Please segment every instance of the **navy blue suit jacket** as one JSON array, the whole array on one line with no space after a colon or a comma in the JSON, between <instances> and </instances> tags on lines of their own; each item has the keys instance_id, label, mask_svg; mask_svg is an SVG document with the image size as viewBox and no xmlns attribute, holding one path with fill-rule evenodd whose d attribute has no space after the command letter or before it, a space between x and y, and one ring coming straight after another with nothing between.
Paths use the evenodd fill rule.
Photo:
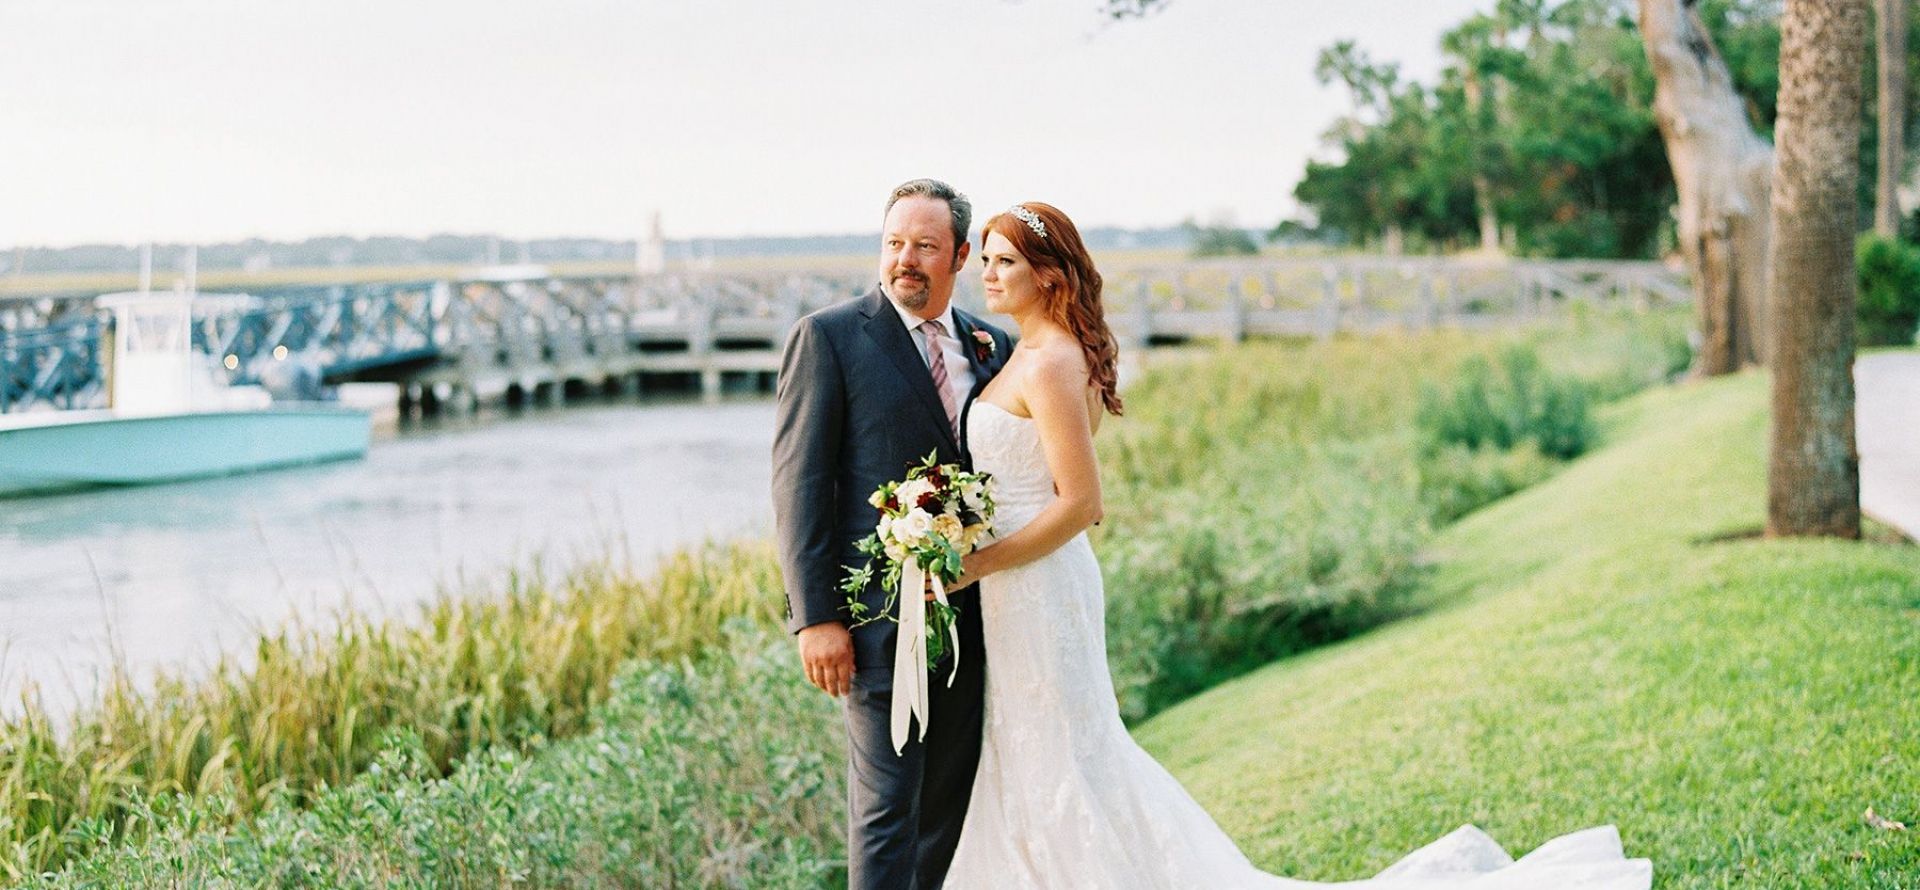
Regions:
<instances>
[{"instance_id":1,"label":"navy blue suit jacket","mask_svg":"<svg viewBox=\"0 0 1920 890\"><path fill-rule=\"evenodd\" d=\"M848 566L865 564L854 544L874 530L879 514L867 499L882 483L903 479L908 468L934 453L940 462L969 462L963 439L950 428L924 359L886 296L876 287L864 296L822 309L799 320L788 336L778 382L772 484L777 542L786 595L789 632L832 620L851 623L841 586ZM1007 360L1012 344L1006 333L954 307L956 334L973 367L975 382L966 407ZM896 624L882 619L854 629L856 669L892 664ZM876 580L861 597L870 610L879 610L887 597ZM955 597L963 618L979 620L968 590ZM974 332L987 331L995 347L983 359Z\"/></svg>"}]
</instances>

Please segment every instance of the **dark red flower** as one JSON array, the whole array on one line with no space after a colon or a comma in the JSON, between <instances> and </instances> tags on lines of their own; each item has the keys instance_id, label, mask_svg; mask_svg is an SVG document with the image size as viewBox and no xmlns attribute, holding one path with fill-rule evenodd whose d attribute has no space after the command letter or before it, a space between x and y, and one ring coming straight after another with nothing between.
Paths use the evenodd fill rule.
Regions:
<instances>
[{"instance_id":1,"label":"dark red flower","mask_svg":"<svg viewBox=\"0 0 1920 890\"><path fill-rule=\"evenodd\" d=\"M936 492L928 492L920 496L916 504L918 508L930 514L937 514L943 511L942 500Z\"/></svg>"}]
</instances>

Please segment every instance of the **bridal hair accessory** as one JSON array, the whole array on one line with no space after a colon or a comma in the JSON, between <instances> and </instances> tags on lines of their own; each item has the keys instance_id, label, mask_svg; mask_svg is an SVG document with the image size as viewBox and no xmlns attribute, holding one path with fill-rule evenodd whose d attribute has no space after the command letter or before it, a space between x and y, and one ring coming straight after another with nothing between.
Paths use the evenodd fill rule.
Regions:
<instances>
[{"instance_id":1,"label":"bridal hair accessory","mask_svg":"<svg viewBox=\"0 0 1920 890\"><path fill-rule=\"evenodd\" d=\"M957 613L947 598L946 586L961 578L963 557L972 552L990 530L994 506L988 474L967 471L955 464L938 464L935 453L909 468L905 480L882 484L868 500L880 513L876 530L855 545L869 560L859 569L848 565L842 586L853 628L882 619L897 621L889 734L897 755L905 749L916 717L923 741L930 718L929 695L930 676L944 655L952 654L949 687L957 675L959 652ZM888 599L876 612L861 601L861 596L873 582L877 563Z\"/></svg>"},{"instance_id":2,"label":"bridal hair accessory","mask_svg":"<svg viewBox=\"0 0 1920 890\"><path fill-rule=\"evenodd\" d=\"M1044 239L1048 237L1045 224L1038 214L1022 205L1014 205L1010 211L1016 218L1023 222L1039 237Z\"/></svg>"}]
</instances>

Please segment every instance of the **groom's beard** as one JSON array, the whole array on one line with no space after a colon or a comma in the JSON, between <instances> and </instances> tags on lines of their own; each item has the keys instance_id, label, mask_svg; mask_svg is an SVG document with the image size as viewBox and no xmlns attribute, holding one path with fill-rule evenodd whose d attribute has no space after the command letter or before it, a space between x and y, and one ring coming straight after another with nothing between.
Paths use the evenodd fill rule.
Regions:
<instances>
[{"instance_id":1,"label":"groom's beard","mask_svg":"<svg viewBox=\"0 0 1920 890\"><path fill-rule=\"evenodd\" d=\"M910 311L917 311L925 307L930 300L930 281L923 273L899 270L893 270L884 288L889 298L902 307Z\"/></svg>"}]
</instances>

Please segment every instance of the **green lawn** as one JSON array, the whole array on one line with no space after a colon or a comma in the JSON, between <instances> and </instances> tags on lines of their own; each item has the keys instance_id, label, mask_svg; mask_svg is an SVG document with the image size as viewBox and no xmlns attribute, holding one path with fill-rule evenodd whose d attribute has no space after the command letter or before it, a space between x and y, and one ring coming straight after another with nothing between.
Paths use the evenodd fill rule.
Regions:
<instances>
[{"instance_id":1,"label":"green lawn","mask_svg":"<svg viewBox=\"0 0 1920 890\"><path fill-rule=\"evenodd\" d=\"M1865 810L1920 824L1920 548L1886 542L1768 541L1752 536L1764 519L1766 378L1750 375L1656 391L1619 406L1608 422L1611 443L1551 480L1473 515L1440 534L1433 547L1432 611L1336 646L1285 661L1199 696L1136 728L1136 733L1267 870L1313 879L1361 878L1463 822L1477 824L1519 854L1555 835L1604 822L1618 824L1630 855L1651 857L1661 887L1920 887L1920 832L1871 828Z\"/></svg>"}]
</instances>

